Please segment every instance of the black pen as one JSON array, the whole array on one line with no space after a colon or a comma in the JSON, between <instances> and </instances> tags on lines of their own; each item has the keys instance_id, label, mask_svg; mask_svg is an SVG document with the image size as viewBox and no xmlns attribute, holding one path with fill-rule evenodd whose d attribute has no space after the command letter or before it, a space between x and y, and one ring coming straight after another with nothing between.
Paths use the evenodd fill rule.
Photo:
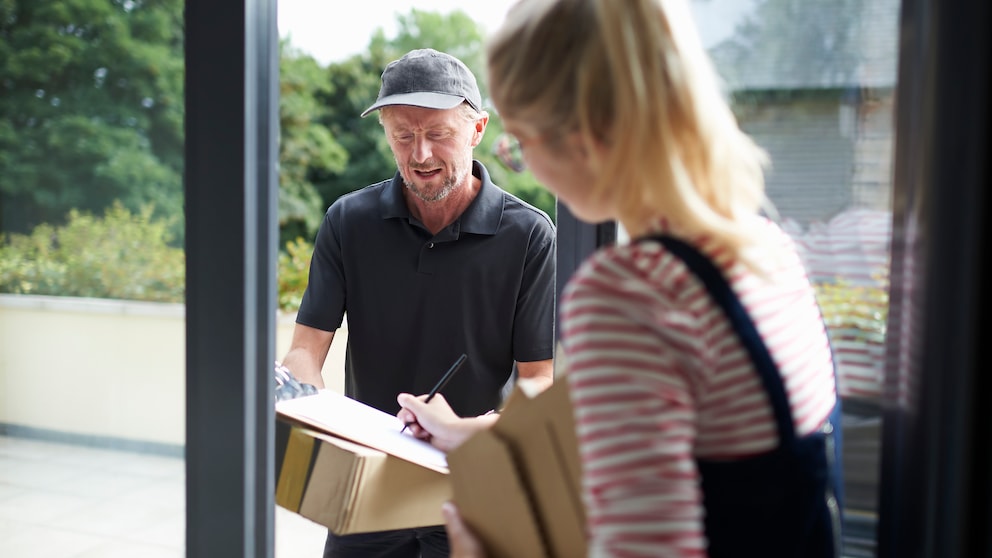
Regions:
<instances>
[{"instance_id":1,"label":"black pen","mask_svg":"<svg viewBox=\"0 0 992 558\"><path fill-rule=\"evenodd\" d=\"M451 380L454 375L460 368L467 358L467 354L462 354L445 373L431 390L425 400L425 403L429 403L440 390L444 388L447 383ZM401 434L410 426L416 423L414 422L407 422L401 430Z\"/></svg>"}]
</instances>

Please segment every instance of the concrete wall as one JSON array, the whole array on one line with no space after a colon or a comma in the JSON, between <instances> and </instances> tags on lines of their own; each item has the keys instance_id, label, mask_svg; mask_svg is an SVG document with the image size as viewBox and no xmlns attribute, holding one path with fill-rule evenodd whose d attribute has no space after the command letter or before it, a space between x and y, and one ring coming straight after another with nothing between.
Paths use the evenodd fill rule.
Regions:
<instances>
[{"instance_id":1,"label":"concrete wall","mask_svg":"<svg viewBox=\"0 0 992 558\"><path fill-rule=\"evenodd\" d=\"M10 430L62 433L69 437L105 439L169 446L184 446L185 436L185 309L183 305L49 296L0 295L0 427ZM346 328L337 333L323 370L327 388L342 390ZM291 339L295 316L281 313L277 316L276 359L284 356Z\"/></svg>"}]
</instances>

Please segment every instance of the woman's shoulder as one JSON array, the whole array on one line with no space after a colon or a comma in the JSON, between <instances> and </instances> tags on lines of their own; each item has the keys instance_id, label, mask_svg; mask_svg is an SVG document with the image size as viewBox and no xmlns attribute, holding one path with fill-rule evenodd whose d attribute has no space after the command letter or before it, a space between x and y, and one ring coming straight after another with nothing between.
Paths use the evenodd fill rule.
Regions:
<instances>
[{"instance_id":1,"label":"woman's shoulder","mask_svg":"<svg viewBox=\"0 0 992 558\"><path fill-rule=\"evenodd\" d=\"M657 242L639 240L600 248L586 258L569 281L569 289L573 292L595 292L601 295L630 296L672 299L682 293L689 276L684 264L661 244Z\"/></svg>"}]
</instances>

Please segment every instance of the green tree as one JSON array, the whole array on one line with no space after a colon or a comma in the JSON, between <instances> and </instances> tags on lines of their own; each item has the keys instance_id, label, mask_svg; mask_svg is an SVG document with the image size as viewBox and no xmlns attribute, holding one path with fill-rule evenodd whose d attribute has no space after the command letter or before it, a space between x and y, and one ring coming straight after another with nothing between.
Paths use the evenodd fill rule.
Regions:
<instances>
[{"instance_id":1,"label":"green tree","mask_svg":"<svg viewBox=\"0 0 992 558\"><path fill-rule=\"evenodd\" d=\"M325 208L341 195L390 177L395 170L395 164L376 117L359 118L361 114L376 97L381 73L385 65L396 57L390 48L373 40L368 52L328 66L326 70L327 79L325 87L315 94L321 105L327 110L319 122L328 128L333 136L349 154L349 164L339 171L311 169L311 174L314 184L324 203Z\"/></svg>"},{"instance_id":2,"label":"green tree","mask_svg":"<svg viewBox=\"0 0 992 558\"><path fill-rule=\"evenodd\" d=\"M349 153L336 141L332 132L322 122L326 120L327 110L317 96L327 89L326 74L313 57L300 53L285 40L281 42L280 83L279 214L280 246L299 237L312 238L316 231L326 206L313 181L315 176L345 171Z\"/></svg>"},{"instance_id":3,"label":"green tree","mask_svg":"<svg viewBox=\"0 0 992 558\"><path fill-rule=\"evenodd\" d=\"M183 45L182 0L0 0L0 143L0 193L4 199L0 230L26 232L39 222L60 223L71 209L100 211L118 200L133 211L152 203L158 216L182 216L183 112ZM173 230L181 234L181 220Z\"/></svg>"}]
</instances>

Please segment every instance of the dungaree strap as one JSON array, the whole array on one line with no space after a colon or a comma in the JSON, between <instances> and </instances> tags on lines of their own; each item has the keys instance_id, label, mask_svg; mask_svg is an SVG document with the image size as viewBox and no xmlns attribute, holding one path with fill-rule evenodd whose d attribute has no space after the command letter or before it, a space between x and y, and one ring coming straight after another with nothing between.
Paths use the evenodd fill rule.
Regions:
<instances>
[{"instance_id":1,"label":"dungaree strap","mask_svg":"<svg viewBox=\"0 0 992 558\"><path fill-rule=\"evenodd\" d=\"M705 256L689 244L669 236L660 235L644 239L655 240L663 244L669 252L680 258L685 264L703 283L713 299L723 310L751 358L759 375L765 390L769 397L781 444L793 443L796 436L790 407L784 385L775 363L749 315L719 269Z\"/></svg>"},{"instance_id":2,"label":"dungaree strap","mask_svg":"<svg viewBox=\"0 0 992 558\"><path fill-rule=\"evenodd\" d=\"M796 435L786 390L778 369L750 316L719 269L709 258L687 243L666 235L643 239L659 241L674 257L678 257L703 283L714 302L720 306L750 357L771 405L780 445L774 450L738 460L716 461L697 459L706 511L704 522L710 556L717 558L759 555L765 558L837 558L842 547L842 479L840 468L840 429L840 399L821 429L801 438Z\"/></svg>"}]
</instances>

